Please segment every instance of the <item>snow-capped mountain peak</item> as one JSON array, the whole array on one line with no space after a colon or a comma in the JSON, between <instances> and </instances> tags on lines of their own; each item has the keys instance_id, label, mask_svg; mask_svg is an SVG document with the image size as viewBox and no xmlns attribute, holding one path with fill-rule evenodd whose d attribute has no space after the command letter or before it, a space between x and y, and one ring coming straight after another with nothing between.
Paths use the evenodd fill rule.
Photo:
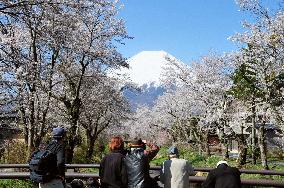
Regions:
<instances>
[{"instance_id":1,"label":"snow-capped mountain peak","mask_svg":"<svg viewBox=\"0 0 284 188\"><path fill-rule=\"evenodd\" d=\"M148 84L160 85L160 78L163 68L164 67L165 67L167 62L166 57L174 58L173 56L164 51L143 51L135 55L128 60L129 65L129 69L126 69L122 70L132 81L140 86L146 84L150 85Z\"/></svg>"},{"instance_id":2,"label":"snow-capped mountain peak","mask_svg":"<svg viewBox=\"0 0 284 188\"><path fill-rule=\"evenodd\" d=\"M119 77L123 75L122 83L124 82L128 84L134 83L135 87L139 86L140 90L135 90L126 88L124 91L124 95L129 102L133 110L136 110L138 106L145 106L152 107L159 96L163 95L165 89L162 85L160 79L162 78L163 68L168 66L168 62L167 57L173 60L177 59L165 51L142 51L127 60L130 68L122 68L114 72L110 72L111 77Z\"/></svg>"}]
</instances>

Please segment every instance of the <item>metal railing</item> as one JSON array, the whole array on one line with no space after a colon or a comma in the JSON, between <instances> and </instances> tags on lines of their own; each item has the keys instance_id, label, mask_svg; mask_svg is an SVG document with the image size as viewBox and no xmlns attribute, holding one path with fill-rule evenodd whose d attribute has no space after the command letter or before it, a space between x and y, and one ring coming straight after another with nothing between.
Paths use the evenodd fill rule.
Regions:
<instances>
[{"instance_id":1,"label":"metal railing","mask_svg":"<svg viewBox=\"0 0 284 188\"><path fill-rule=\"evenodd\" d=\"M277 175L284 176L284 171L270 170L260 170L244 169L239 169L239 171L243 174L253 174L270 175ZM201 167L194 167L194 171L199 172L208 172L212 170L213 169L215 168ZM158 166L154 166L150 168L152 169L150 170L159 170L162 168Z\"/></svg>"},{"instance_id":2,"label":"metal railing","mask_svg":"<svg viewBox=\"0 0 284 188\"><path fill-rule=\"evenodd\" d=\"M246 185L263 186L284 187L284 182L282 181L269 180L261 179L252 179L250 180L246 179L242 179L241 182L242 185ZM7 173L0 173L0 179L29 179L29 172L9 172ZM98 174L92 173L85 173L71 172L67 172L66 174L66 178L69 179L69 178L72 179L78 178L83 179L93 178L97 178L99 177ZM195 183L202 183L204 180L205 182L206 177L190 176L189 179L190 182Z\"/></svg>"},{"instance_id":3,"label":"metal railing","mask_svg":"<svg viewBox=\"0 0 284 188\"><path fill-rule=\"evenodd\" d=\"M281 187L284 187L284 181L273 180L265 179L241 179L241 181L242 185L259 186ZM0 179L29 179L29 172L0 172ZM284 172L282 171L268 170L254 170L240 169L240 173L252 174L273 175L277 175L284 176ZM99 178L98 174L94 173L88 173L70 172L66 172L66 178L69 179L79 178L82 179L95 178ZM66 164L66 168L68 169L87 168L99 168L99 164ZM0 164L0 168L4 169L15 168L19 168L28 169L28 164ZM195 183L201 183L205 181L206 177L192 176L189 177L190 182ZM213 169L211 168L194 168L195 171L208 172ZM162 168L158 166L153 166L149 169L152 170L159 170Z\"/></svg>"},{"instance_id":4,"label":"metal railing","mask_svg":"<svg viewBox=\"0 0 284 188\"><path fill-rule=\"evenodd\" d=\"M284 171L270 170L259 170L243 169L239 169L241 173L246 174L252 174L271 175L277 175L284 176ZM66 168L68 169L85 168L99 168L100 165L98 164L66 164ZM0 164L0 169L3 168L5 169L10 168L24 168L28 169L29 168L28 164ZM202 167L196 167L195 166L194 171L201 172L208 172L214 168ZM151 165L150 170L161 170L161 167L159 166L152 166Z\"/></svg>"}]
</instances>

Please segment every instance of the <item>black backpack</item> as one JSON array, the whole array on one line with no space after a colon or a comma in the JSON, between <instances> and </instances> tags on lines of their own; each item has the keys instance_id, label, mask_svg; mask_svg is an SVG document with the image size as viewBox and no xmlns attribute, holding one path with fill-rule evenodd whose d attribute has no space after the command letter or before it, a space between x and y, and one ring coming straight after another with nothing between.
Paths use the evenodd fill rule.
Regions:
<instances>
[{"instance_id":1,"label":"black backpack","mask_svg":"<svg viewBox=\"0 0 284 188\"><path fill-rule=\"evenodd\" d=\"M55 150L56 146L50 147L52 145L50 145L45 148L39 149L34 152L33 153L29 162L30 178L33 181L39 183L45 183L49 181L54 178L56 170L57 170L57 157L55 153L54 152L54 148Z\"/></svg>"}]
</instances>

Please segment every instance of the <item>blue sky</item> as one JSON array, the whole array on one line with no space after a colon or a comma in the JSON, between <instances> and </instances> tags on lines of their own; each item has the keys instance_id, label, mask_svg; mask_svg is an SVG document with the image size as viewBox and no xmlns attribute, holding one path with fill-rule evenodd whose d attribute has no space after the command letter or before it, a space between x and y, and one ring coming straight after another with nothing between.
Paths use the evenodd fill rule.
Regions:
<instances>
[{"instance_id":1,"label":"blue sky","mask_svg":"<svg viewBox=\"0 0 284 188\"><path fill-rule=\"evenodd\" d=\"M127 58L145 50L163 50L171 54L186 63L208 53L210 51L215 51L221 53L231 51L237 49L236 45L227 39L230 36L237 32L243 32L241 22L246 18L244 12L240 11L234 0L121 0L125 7L120 11L119 16L125 20L127 30L129 35L135 39L125 41L125 46L119 46L119 51Z\"/></svg>"}]
</instances>

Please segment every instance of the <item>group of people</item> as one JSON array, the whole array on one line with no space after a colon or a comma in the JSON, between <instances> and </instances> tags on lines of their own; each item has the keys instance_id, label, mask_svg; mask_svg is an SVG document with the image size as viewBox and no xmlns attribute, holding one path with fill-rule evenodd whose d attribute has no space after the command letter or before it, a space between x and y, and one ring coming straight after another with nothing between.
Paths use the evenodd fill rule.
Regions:
<instances>
[{"instance_id":1,"label":"group of people","mask_svg":"<svg viewBox=\"0 0 284 188\"><path fill-rule=\"evenodd\" d=\"M118 136L110 138L109 147L110 152L101 159L99 171L99 181L92 185L95 187L99 186L102 188L154 188L159 187L156 179L150 176L150 162L157 154L160 148L155 144L137 139L133 140L128 144L129 150L124 148L124 142L122 138ZM159 182L163 183L165 188L189 188L189 176L196 174L190 162L184 159L179 159L179 152L177 147L171 146L168 151L169 159L163 162L160 174ZM65 163L63 139L65 134L65 129L61 128L54 128L52 132L53 137L51 144L56 145L54 151L57 157L57 165L58 169L54 172L54 176L49 182L39 183L39 188L62 188L66 187L79 188L85 185L81 180L74 180L73 184L65 185ZM205 188L241 188L240 174L239 169L232 167L230 167L226 161L221 161L217 163L217 167L209 173L205 181L201 186Z\"/></svg>"},{"instance_id":2,"label":"group of people","mask_svg":"<svg viewBox=\"0 0 284 188\"><path fill-rule=\"evenodd\" d=\"M130 142L128 151L124 149L124 143L122 137L114 137L110 139L109 147L110 153L105 156L101 161L99 173L101 186L103 188L122 188L131 187L136 188L153 187L153 188L157 187L157 182L151 178L149 173L150 167L149 162L155 157L159 150L159 148L157 145L150 143L146 143L140 139L136 139ZM150 149L145 149L147 145Z\"/></svg>"},{"instance_id":3,"label":"group of people","mask_svg":"<svg viewBox=\"0 0 284 188\"><path fill-rule=\"evenodd\" d=\"M100 183L102 188L154 188L159 187L156 180L151 177L149 173L150 167L149 162L155 157L159 150L157 145L138 139L133 141L129 144L130 150L128 151L124 150L124 145L122 137L112 137L109 144L110 153L105 156L101 161L99 174L100 176ZM189 188L189 176L194 176L196 173L190 162L187 160L179 158L179 152L177 146L171 146L168 150L169 159L163 162L160 174L160 180L164 188ZM226 161L218 161L216 168L211 171L202 185L203 188L241 188L240 171L234 167L230 167ZM148 151L145 147L148 146Z\"/></svg>"}]
</instances>

